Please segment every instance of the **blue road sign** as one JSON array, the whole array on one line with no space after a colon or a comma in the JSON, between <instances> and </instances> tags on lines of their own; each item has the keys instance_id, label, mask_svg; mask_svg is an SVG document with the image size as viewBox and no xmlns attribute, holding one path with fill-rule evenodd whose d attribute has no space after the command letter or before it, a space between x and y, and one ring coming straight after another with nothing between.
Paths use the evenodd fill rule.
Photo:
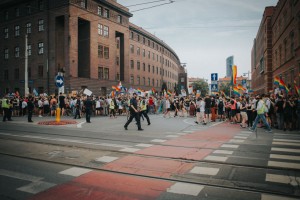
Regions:
<instances>
[{"instance_id":1,"label":"blue road sign","mask_svg":"<svg viewBox=\"0 0 300 200\"><path fill-rule=\"evenodd\" d=\"M218 85L216 84L211 84L211 92L218 92Z\"/></svg>"},{"instance_id":2,"label":"blue road sign","mask_svg":"<svg viewBox=\"0 0 300 200\"><path fill-rule=\"evenodd\" d=\"M64 85L64 78L61 76L57 75L55 78L55 82L56 86L60 88L61 87Z\"/></svg>"},{"instance_id":3,"label":"blue road sign","mask_svg":"<svg viewBox=\"0 0 300 200\"><path fill-rule=\"evenodd\" d=\"M218 79L218 74L216 73L212 73L211 76L211 81L217 81Z\"/></svg>"}]
</instances>

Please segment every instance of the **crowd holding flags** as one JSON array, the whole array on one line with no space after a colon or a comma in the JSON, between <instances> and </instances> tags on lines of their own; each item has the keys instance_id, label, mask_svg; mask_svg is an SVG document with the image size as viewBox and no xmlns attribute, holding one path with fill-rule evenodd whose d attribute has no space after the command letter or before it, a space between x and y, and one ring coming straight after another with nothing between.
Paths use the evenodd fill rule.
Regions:
<instances>
[{"instance_id":1,"label":"crowd holding flags","mask_svg":"<svg viewBox=\"0 0 300 200\"><path fill-rule=\"evenodd\" d=\"M285 91L287 95L288 94L290 93L290 91L291 87L290 89L285 83L281 77L276 76L274 79L274 85L277 85L279 89ZM294 81L294 85L295 95L296 93L299 97L300 95L300 86L297 86L297 83L295 79Z\"/></svg>"},{"instance_id":2,"label":"crowd holding flags","mask_svg":"<svg viewBox=\"0 0 300 200\"><path fill-rule=\"evenodd\" d=\"M232 68L231 82L233 93L233 94L237 96L241 96L242 93L246 93L248 92L247 89L248 88L246 88L240 84L237 84L237 66L235 65L233 65Z\"/></svg>"}]
</instances>

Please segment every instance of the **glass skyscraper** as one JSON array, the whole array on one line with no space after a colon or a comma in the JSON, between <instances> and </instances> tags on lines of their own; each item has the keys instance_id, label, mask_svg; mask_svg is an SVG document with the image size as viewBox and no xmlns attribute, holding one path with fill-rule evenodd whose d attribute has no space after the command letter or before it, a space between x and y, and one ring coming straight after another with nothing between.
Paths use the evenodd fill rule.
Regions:
<instances>
[{"instance_id":1,"label":"glass skyscraper","mask_svg":"<svg viewBox=\"0 0 300 200\"><path fill-rule=\"evenodd\" d=\"M232 71L232 67L234 64L234 56L231 56L227 58L226 61L226 77L231 77Z\"/></svg>"}]
</instances>

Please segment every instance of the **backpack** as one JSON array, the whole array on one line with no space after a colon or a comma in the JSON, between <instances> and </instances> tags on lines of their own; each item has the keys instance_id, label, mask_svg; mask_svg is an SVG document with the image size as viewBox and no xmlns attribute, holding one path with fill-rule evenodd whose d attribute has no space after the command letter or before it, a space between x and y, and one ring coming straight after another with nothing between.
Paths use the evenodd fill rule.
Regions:
<instances>
[{"instance_id":1,"label":"backpack","mask_svg":"<svg viewBox=\"0 0 300 200\"><path fill-rule=\"evenodd\" d=\"M224 106L224 105L223 101L220 101L218 105L218 108L222 109Z\"/></svg>"}]
</instances>

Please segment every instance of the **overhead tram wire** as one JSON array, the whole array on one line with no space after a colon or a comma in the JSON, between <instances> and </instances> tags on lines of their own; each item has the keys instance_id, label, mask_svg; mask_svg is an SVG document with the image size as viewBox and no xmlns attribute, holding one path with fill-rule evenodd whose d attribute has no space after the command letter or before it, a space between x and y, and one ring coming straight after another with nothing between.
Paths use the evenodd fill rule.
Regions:
<instances>
[{"instance_id":1,"label":"overhead tram wire","mask_svg":"<svg viewBox=\"0 0 300 200\"><path fill-rule=\"evenodd\" d=\"M142 5L155 3L165 1L170 1L168 0L158 0L154 1L148 2L136 4L125 6L126 7L132 7Z\"/></svg>"},{"instance_id":2,"label":"overhead tram wire","mask_svg":"<svg viewBox=\"0 0 300 200\"><path fill-rule=\"evenodd\" d=\"M162 6L165 5L174 3L175 1L170 0L170 2L156 5L154 6L143 8L131 11L132 12L136 12L149 9Z\"/></svg>"}]
</instances>

